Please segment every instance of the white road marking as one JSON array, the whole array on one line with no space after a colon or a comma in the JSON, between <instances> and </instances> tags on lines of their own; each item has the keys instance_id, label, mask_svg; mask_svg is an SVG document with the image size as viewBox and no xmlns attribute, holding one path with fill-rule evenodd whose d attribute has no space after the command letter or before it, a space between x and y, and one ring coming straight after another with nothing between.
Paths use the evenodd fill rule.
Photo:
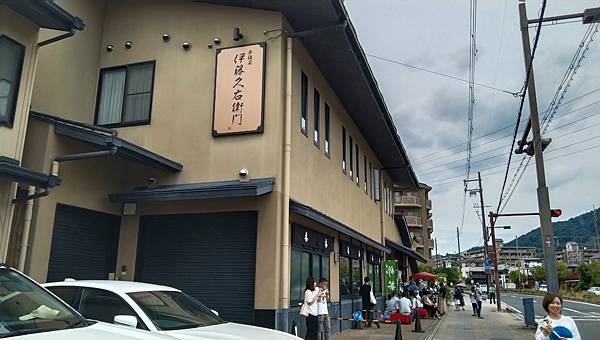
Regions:
<instances>
[{"instance_id":1,"label":"white road marking","mask_svg":"<svg viewBox=\"0 0 600 340\"><path fill-rule=\"evenodd\" d=\"M563 309L568 311L584 315L589 316L593 316L587 313L583 312L582 312L572 309L564 307L563 308Z\"/></svg>"}]
</instances>

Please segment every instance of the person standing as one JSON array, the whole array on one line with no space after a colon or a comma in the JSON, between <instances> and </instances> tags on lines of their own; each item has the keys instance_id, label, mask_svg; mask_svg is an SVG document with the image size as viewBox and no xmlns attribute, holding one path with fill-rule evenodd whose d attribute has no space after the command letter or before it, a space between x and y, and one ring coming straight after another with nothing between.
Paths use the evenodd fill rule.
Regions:
<instances>
[{"instance_id":1,"label":"person standing","mask_svg":"<svg viewBox=\"0 0 600 340\"><path fill-rule=\"evenodd\" d=\"M328 281L324 278L320 278L319 283L319 287L321 295L317 303L318 315L319 320L318 335L317 340L330 340L331 326L328 310L328 304L330 301L330 297L328 287Z\"/></svg>"},{"instance_id":2,"label":"person standing","mask_svg":"<svg viewBox=\"0 0 600 340\"><path fill-rule=\"evenodd\" d=\"M577 327L577 326L571 317L561 315L563 301L561 296L553 293L547 293L543 300L542 304L544 309L548 314L544 319L538 323L538 329L536 330L535 337L536 340L546 340L563 339L582 340Z\"/></svg>"},{"instance_id":3,"label":"person standing","mask_svg":"<svg viewBox=\"0 0 600 340\"><path fill-rule=\"evenodd\" d=\"M475 296L475 292L476 288L474 284L471 288L469 295L471 304L473 309L473 313L472 316L477 316L478 314L478 306L477 301Z\"/></svg>"},{"instance_id":4,"label":"person standing","mask_svg":"<svg viewBox=\"0 0 600 340\"><path fill-rule=\"evenodd\" d=\"M457 285L457 287L455 287L453 293L453 297L455 305L455 311L460 311L460 304L461 296L460 298L461 292L460 294L460 289Z\"/></svg>"},{"instance_id":5,"label":"person standing","mask_svg":"<svg viewBox=\"0 0 600 340\"><path fill-rule=\"evenodd\" d=\"M438 297L438 309L440 314L443 315L447 312L447 302L446 302L448 294L448 288L444 285L443 285L439 288Z\"/></svg>"},{"instance_id":6,"label":"person standing","mask_svg":"<svg viewBox=\"0 0 600 340\"><path fill-rule=\"evenodd\" d=\"M478 318L482 319L483 317L481 316L482 304L482 292L479 283L476 283L475 288L475 297L478 308L477 309L477 314Z\"/></svg>"},{"instance_id":7,"label":"person standing","mask_svg":"<svg viewBox=\"0 0 600 340\"><path fill-rule=\"evenodd\" d=\"M370 298L371 294L371 288L370 281L369 277L365 277L363 285L360 286L359 290L359 294L362 299L362 311L363 319L367 319L367 327L371 327L372 321L372 317L371 312L373 305Z\"/></svg>"},{"instance_id":8,"label":"person standing","mask_svg":"<svg viewBox=\"0 0 600 340\"><path fill-rule=\"evenodd\" d=\"M318 306L317 302L321 295L320 291L316 286L314 278L310 277L306 281L304 302L308 307L309 313L306 319L306 331L305 340L317 340L318 326Z\"/></svg>"}]
</instances>

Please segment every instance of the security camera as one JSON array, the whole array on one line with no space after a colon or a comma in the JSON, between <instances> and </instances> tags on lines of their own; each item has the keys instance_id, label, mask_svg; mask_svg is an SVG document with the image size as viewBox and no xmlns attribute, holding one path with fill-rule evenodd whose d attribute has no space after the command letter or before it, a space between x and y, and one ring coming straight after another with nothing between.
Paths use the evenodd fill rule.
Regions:
<instances>
[{"instance_id":1,"label":"security camera","mask_svg":"<svg viewBox=\"0 0 600 340\"><path fill-rule=\"evenodd\" d=\"M241 177L247 177L249 173L247 169L246 168L242 168L241 170L240 168L239 175Z\"/></svg>"}]
</instances>

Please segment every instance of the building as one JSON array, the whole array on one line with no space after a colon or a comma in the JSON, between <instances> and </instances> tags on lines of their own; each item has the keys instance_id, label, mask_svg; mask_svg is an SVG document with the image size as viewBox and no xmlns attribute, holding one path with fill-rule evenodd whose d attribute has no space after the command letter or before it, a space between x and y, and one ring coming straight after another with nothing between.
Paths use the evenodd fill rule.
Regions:
<instances>
[{"instance_id":1,"label":"building","mask_svg":"<svg viewBox=\"0 0 600 340\"><path fill-rule=\"evenodd\" d=\"M404 188L397 185L394 188L394 210L395 214L403 216L405 219L410 231L411 238L414 242L413 246L419 254L426 258L430 264L435 265L435 260L432 254L435 244L431 236L433 232L433 223L431 210L432 206L429 194L432 188L420 182L417 189Z\"/></svg>"},{"instance_id":2,"label":"building","mask_svg":"<svg viewBox=\"0 0 600 340\"><path fill-rule=\"evenodd\" d=\"M20 200L26 196L39 194L59 184L58 177L23 166L23 152L37 62L38 51L43 50L62 39L72 36L77 31L85 27L82 21L52 2L29 0L8 0L0 2L0 258L5 259L9 250L9 239L14 239L15 265L22 269L22 261L25 255L21 250L20 244L27 243L27 239L21 239L20 235L10 235L14 212L15 199ZM69 32L64 35L58 35L57 39L45 40L39 36L40 28L53 30L60 33Z\"/></svg>"},{"instance_id":3,"label":"building","mask_svg":"<svg viewBox=\"0 0 600 340\"><path fill-rule=\"evenodd\" d=\"M516 263L524 258L531 258L535 257L536 253L536 247L520 247L508 246L503 243L502 239L497 239L496 244L498 253L499 263ZM478 248L466 251L463 254L463 258L467 259L477 259L484 260L484 255L483 246ZM491 256L492 252L492 247L488 245L488 255Z\"/></svg>"},{"instance_id":4,"label":"building","mask_svg":"<svg viewBox=\"0 0 600 340\"><path fill-rule=\"evenodd\" d=\"M600 251L596 249L587 249L586 247L580 248L577 242L566 242L564 250L558 251L556 255L558 260L562 261L569 265L570 264L577 265L583 263L587 263L593 261L594 257L600 254Z\"/></svg>"},{"instance_id":5,"label":"building","mask_svg":"<svg viewBox=\"0 0 600 340\"><path fill-rule=\"evenodd\" d=\"M404 217L394 214L393 189L396 185L415 190L420 187L342 2L338 0L325 7L320 0L307 0L299 7L295 1L83 0L56 0L61 6L85 19L87 28L76 36L40 51L22 164L38 172L58 177L63 181L46 196L34 201L25 271L39 281L113 278L151 282L179 287L217 311L226 319L288 331L297 317L307 276L329 278L333 303L330 313L348 317L358 308L357 286L364 276L371 276L379 301L383 293L381 261L395 258L404 279L416 269L417 261L428 261L422 254L430 254L430 244L416 252L412 249L409 227ZM26 233L28 222L20 215L12 222L14 235ZM351 326L348 322L334 322L334 333ZM25 201L16 204L15 210L25 211ZM15 254L8 252L7 261L14 262Z\"/></svg>"}]
</instances>

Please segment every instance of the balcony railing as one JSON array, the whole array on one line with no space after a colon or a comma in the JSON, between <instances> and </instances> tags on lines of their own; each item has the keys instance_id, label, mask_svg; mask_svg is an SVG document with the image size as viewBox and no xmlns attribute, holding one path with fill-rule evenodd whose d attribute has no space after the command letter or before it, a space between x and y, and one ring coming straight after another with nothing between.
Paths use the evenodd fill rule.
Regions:
<instances>
[{"instance_id":1,"label":"balcony railing","mask_svg":"<svg viewBox=\"0 0 600 340\"><path fill-rule=\"evenodd\" d=\"M431 210L432 208L432 203L430 199L427 199L426 202L426 208Z\"/></svg>"},{"instance_id":2,"label":"balcony railing","mask_svg":"<svg viewBox=\"0 0 600 340\"><path fill-rule=\"evenodd\" d=\"M395 198L395 205L402 206L406 206L421 207L421 204L420 197L414 196L401 196Z\"/></svg>"},{"instance_id":3,"label":"balcony railing","mask_svg":"<svg viewBox=\"0 0 600 340\"><path fill-rule=\"evenodd\" d=\"M435 243L433 239L430 239L429 242L429 247L430 249L434 249L435 247Z\"/></svg>"},{"instance_id":4,"label":"balcony railing","mask_svg":"<svg viewBox=\"0 0 600 340\"><path fill-rule=\"evenodd\" d=\"M430 219L428 219L426 224L428 229L434 230L433 229L433 221Z\"/></svg>"},{"instance_id":5,"label":"balcony railing","mask_svg":"<svg viewBox=\"0 0 600 340\"><path fill-rule=\"evenodd\" d=\"M404 215L405 219L408 226L417 226L421 227L422 225L422 221L421 217L413 216L408 216Z\"/></svg>"}]
</instances>

